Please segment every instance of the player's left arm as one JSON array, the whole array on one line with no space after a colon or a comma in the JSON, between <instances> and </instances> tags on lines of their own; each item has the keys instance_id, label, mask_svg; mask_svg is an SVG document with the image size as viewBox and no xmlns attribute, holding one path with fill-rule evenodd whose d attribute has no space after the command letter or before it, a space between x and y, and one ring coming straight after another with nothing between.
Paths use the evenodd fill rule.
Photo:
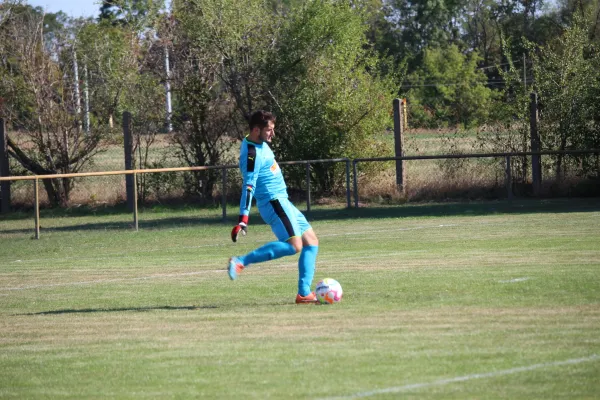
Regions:
<instances>
[{"instance_id":1,"label":"player's left arm","mask_svg":"<svg viewBox=\"0 0 600 400\"><path fill-rule=\"evenodd\" d=\"M231 233L232 241L236 242L240 232L244 235L246 235L252 201L258 177L259 165L260 160L258 158L255 145L247 145L247 153L241 154L240 167L243 179L242 192L240 202L240 210L238 224L233 228Z\"/></svg>"}]
</instances>

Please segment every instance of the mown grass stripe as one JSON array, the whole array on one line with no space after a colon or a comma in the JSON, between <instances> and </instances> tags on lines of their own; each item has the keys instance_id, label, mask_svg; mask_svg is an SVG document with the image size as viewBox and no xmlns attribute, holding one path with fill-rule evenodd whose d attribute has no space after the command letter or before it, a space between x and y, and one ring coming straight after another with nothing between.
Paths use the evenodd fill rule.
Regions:
<instances>
[{"instance_id":1,"label":"mown grass stripe","mask_svg":"<svg viewBox=\"0 0 600 400\"><path fill-rule=\"evenodd\" d=\"M354 399L370 397L381 394L388 394L405 392L434 386L438 386L478 379L492 378L524 372L527 372L538 369L577 364L594 361L600 359L599 355L590 355L592 356L547 363L542 363L485 373L480 373L461 376L452 378L442 379L435 381L411 384L395 387L386 388L363 392L345 396L327 398L326 400L339 400Z\"/></svg>"}]
</instances>

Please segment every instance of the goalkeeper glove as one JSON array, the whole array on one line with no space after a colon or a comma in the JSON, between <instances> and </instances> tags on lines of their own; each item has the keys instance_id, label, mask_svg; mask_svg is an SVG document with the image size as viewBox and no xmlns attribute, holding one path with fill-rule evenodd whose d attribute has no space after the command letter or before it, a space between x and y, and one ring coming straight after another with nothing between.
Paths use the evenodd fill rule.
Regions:
<instances>
[{"instance_id":1,"label":"goalkeeper glove","mask_svg":"<svg viewBox=\"0 0 600 400\"><path fill-rule=\"evenodd\" d=\"M231 233L231 237L233 242L236 242L240 232L245 236L247 233L248 215L240 215L238 225L234 226Z\"/></svg>"}]
</instances>

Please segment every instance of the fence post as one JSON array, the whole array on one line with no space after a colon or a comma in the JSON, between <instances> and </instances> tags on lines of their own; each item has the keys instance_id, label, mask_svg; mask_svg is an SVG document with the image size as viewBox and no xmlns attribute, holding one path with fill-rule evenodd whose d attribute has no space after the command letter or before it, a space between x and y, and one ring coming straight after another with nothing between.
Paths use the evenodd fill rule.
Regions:
<instances>
[{"instance_id":1,"label":"fence post","mask_svg":"<svg viewBox=\"0 0 600 400\"><path fill-rule=\"evenodd\" d=\"M132 170L133 168L132 150L133 146L131 132L131 114L127 111L123 113L123 124L124 144L124 148L125 170ZM125 177L126 181L126 188L127 206L129 211L134 211L134 176L128 173Z\"/></svg>"},{"instance_id":2,"label":"fence post","mask_svg":"<svg viewBox=\"0 0 600 400\"><path fill-rule=\"evenodd\" d=\"M0 118L0 177L7 177L10 175L7 147L5 119ZM10 211L11 193L11 181L2 181L0 185L0 213L7 213Z\"/></svg>"},{"instance_id":3,"label":"fence post","mask_svg":"<svg viewBox=\"0 0 600 400\"><path fill-rule=\"evenodd\" d=\"M346 172L346 190L347 208L351 208L351 204L350 183L350 160L347 159L345 168Z\"/></svg>"},{"instance_id":4,"label":"fence post","mask_svg":"<svg viewBox=\"0 0 600 400\"><path fill-rule=\"evenodd\" d=\"M358 195L357 168L357 164L356 160L353 160L353 174L354 188L354 192L355 208L358 208L359 204Z\"/></svg>"},{"instance_id":5,"label":"fence post","mask_svg":"<svg viewBox=\"0 0 600 400\"><path fill-rule=\"evenodd\" d=\"M223 222L226 222L227 214L226 207L227 209L227 168L223 168L222 171L222 188L221 192L222 214L222 218Z\"/></svg>"},{"instance_id":6,"label":"fence post","mask_svg":"<svg viewBox=\"0 0 600 400\"><path fill-rule=\"evenodd\" d=\"M132 185L134 193L133 194L133 208L134 226L136 233L139 229L138 224L138 203L137 182L137 174L133 172L133 185Z\"/></svg>"},{"instance_id":7,"label":"fence post","mask_svg":"<svg viewBox=\"0 0 600 400\"><path fill-rule=\"evenodd\" d=\"M34 203L35 224L35 239L39 239L40 235L40 221L39 198L39 182L38 178L37 178L33 180L34 184L34 199L35 205Z\"/></svg>"},{"instance_id":8,"label":"fence post","mask_svg":"<svg viewBox=\"0 0 600 400\"><path fill-rule=\"evenodd\" d=\"M506 180L507 196L509 201L513 199L512 182L512 174L511 161L511 157L512 156L508 155L505 157L506 163Z\"/></svg>"},{"instance_id":9,"label":"fence post","mask_svg":"<svg viewBox=\"0 0 600 400\"><path fill-rule=\"evenodd\" d=\"M534 153L540 153L540 140L538 128L538 121L539 117L538 112L538 106L537 93L534 92L530 94L530 129L531 151ZM541 165L541 156L538 154L532 154L532 180L533 192L535 196L538 196L540 191L542 178Z\"/></svg>"},{"instance_id":10,"label":"fence post","mask_svg":"<svg viewBox=\"0 0 600 400\"><path fill-rule=\"evenodd\" d=\"M395 155L395 157L403 157L403 101L397 98L393 100L394 122ZM403 192L404 188L404 177L403 160L396 160L396 183L400 191Z\"/></svg>"}]
</instances>

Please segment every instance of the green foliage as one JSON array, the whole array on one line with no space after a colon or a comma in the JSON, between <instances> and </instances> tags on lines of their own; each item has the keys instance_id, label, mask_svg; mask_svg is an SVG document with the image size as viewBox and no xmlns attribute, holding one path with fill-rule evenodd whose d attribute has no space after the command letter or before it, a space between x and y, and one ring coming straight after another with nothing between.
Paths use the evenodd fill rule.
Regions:
<instances>
[{"instance_id":1,"label":"green foliage","mask_svg":"<svg viewBox=\"0 0 600 400\"><path fill-rule=\"evenodd\" d=\"M502 47L505 52L506 65L502 68L498 68L499 76L504 83L504 87L492 106L493 111L487 124L482 126L478 133L478 145L483 152L524 152L531 151L530 126L530 88L523 80L523 73L513 60L512 55L514 53L512 41L502 36ZM513 157L511 161L513 181L518 185L526 184L529 180L529 161L527 157Z\"/></svg>"},{"instance_id":2,"label":"green foliage","mask_svg":"<svg viewBox=\"0 0 600 400\"><path fill-rule=\"evenodd\" d=\"M403 51L405 56L419 56L426 47L438 47L450 43L458 43L460 29L459 21L465 6L465 0L412 0L408 1L400 0L393 0L389 2L388 18L395 23L397 39L404 47Z\"/></svg>"},{"instance_id":3,"label":"green foliage","mask_svg":"<svg viewBox=\"0 0 600 400\"><path fill-rule=\"evenodd\" d=\"M242 137L246 125L242 117L260 106L257 100L263 87L260 65L266 63L265 55L272 37L273 21L265 17L273 14L272 10L263 1L251 0L240 2L231 0L225 1L207 0L197 1L177 0L172 3L175 23L161 34L174 44L169 48L177 64L172 77L173 89L177 94L175 100L175 120L177 133L174 138L179 159L189 166L215 165L234 162L230 152L233 143L229 137ZM186 191L206 199L210 198L219 175L212 173L194 173L185 176Z\"/></svg>"},{"instance_id":4,"label":"green foliage","mask_svg":"<svg viewBox=\"0 0 600 400\"><path fill-rule=\"evenodd\" d=\"M278 115L276 149L279 159L286 160L382 155L370 134L382 131L389 125L389 110L393 88L393 76L382 77L383 64L367 46L365 34L365 17L361 10L344 1L310 1L299 7L288 9L285 18L273 11L267 2L256 0L246 0L242 2L205 0L192 2L181 0L174 3L174 12L179 23L176 35L186 51L180 58L193 61L187 68L187 60L177 73L181 109L190 121L188 134L178 142L188 147L182 152L188 160L203 166L209 160L214 162L222 151L216 149L217 139L225 132L240 137L246 128L239 117L260 108L270 109ZM335 166L328 166L314 171L317 191L330 191L339 184L335 181ZM298 182L305 176L301 174L287 177ZM192 74L194 68L204 73Z\"/></svg>"},{"instance_id":5,"label":"green foliage","mask_svg":"<svg viewBox=\"0 0 600 400\"><path fill-rule=\"evenodd\" d=\"M477 53L466 55L460 52L457 46L453 45L445 48L429 48L425 50L421 67L407 77L409 89L407 94L411 116L411 126L424 127L454 126L459 124L467 127L476 125L486 120L490 112L495 96L494 92L486 86L486 77L482 70L477 68L479 57Z\"/></svg>"},{"instance_id":6,"label":"green foliage","mask_svg":"<svg viewBox=\"0 0 600 400\"><path fill-rule=\"evenodd\" d=\"M99 22L109 24L115 26L119 25L135 27L137 30L152 26L158 17L159 12L164 6L164 0L102 0L98 18Z\"/></svg>"},{"instance_id":7,"label":"green foliage","mask_svg":"<svg viewBox=\"0 0 600 400\"><path fill-rule=\"evenodd\" d=\"M268 67L270 106L278 112L276 153L283 159L323 159L345 157L364 157L385 155L389 150L375 139L375 135L385 130L391 124L389 111L392 100L394 75L383 76L379 72L383 62L366 45L364 14L352 7L349 2L309 1L301 8L294 10L285 21ZM330 192L340 188L342 174L336 173L336 168L342 168L332 164L316 166L313 173L317 191ZM289 174L288 178L299 183L304 179L301 171Z\"/></svg>"},{"instance_id":8,"label":"green foliage","mask_svg":"<svg viewBox=\"0 0 600 400\"><path fill-rule=\"evenodd\" d=\"M544 46L536 46L530 43L536 80L534 87L540 97L541 113L540 135L543 148L549 150L600 149L600 108L598 104L600 97L600 48L589 41L590 25L582 18L576 18L573 26L566 29L560 38ZM563 156L557 156L554 161L554 170L557 177L561 176L566 162L581 163L582 159L574 158L567 159ZM598 176L600 171L597 156L592 159L584 158L582 174L593 173Z\"/></svg>"}]
</instances>

